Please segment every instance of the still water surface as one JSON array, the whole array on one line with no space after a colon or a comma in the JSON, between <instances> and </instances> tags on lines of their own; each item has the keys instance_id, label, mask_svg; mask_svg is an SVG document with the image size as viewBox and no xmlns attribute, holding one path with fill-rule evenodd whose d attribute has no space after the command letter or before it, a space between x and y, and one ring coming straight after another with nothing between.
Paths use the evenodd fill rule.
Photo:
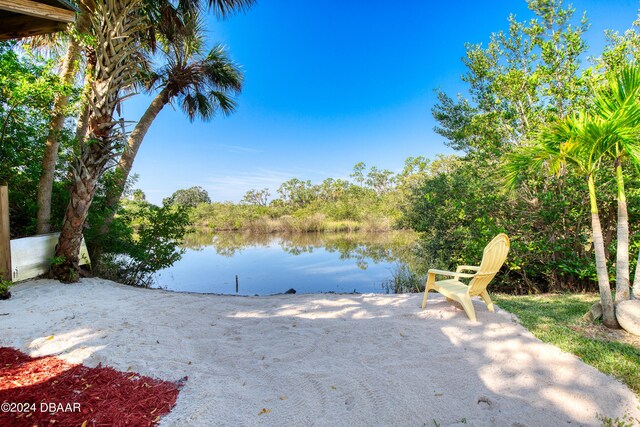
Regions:
<instances>
[{"instance_id":1,"label":"still water surface","mask_svg":"<svg viewBox=\"0 0 640 427\"><path fill-rule=\"evenodd\" d=\"M409 232L369 233L312 233L279 235L275 234L262 235L239 233L196 233L187 237L183 258L170 268L160 271L156 278L156 286L170 290L204 293L236 294L236 274L238 278L238 295L266 295L285 292L293 288L299 293L336 292L383 293L389 292L389 281L397 268L410 262L415 235Z\"/></svg>"}]
</instances>

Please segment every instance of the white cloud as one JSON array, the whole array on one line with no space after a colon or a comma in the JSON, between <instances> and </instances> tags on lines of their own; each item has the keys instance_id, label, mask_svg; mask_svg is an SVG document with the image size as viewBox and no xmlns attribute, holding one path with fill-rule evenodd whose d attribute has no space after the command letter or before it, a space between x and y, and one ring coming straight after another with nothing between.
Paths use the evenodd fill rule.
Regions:
<instances>
[{"instance_id":1,"label":"white cloud","mask_svg":"<svg viewBox=\"0 0 640 427\"><path fill-rule=\"evenodd\" d=\"M245 154L252 153L258 154L259 153L263 153L263 150L257 149L255 148L236 145L220 144L218 144L218 147L228 152L235 153Z\"/></svg>"}]
</instances>

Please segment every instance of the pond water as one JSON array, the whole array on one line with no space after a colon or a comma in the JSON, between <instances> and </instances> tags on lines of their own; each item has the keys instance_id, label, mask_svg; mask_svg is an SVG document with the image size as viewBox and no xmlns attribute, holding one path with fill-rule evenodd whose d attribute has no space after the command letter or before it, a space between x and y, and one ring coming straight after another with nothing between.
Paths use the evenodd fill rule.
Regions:
<instances>
[{"instance_id":1,"label":"pond water","mask_svg":"<svg viewBox=\"0 0 640 427\"><path fill-rule=\"evenodd\" d=\"M386 293L395 291L391 278L412 261L415 236L412 232L399 232L383 233L313 233L293 234L197 233L187 236L183 258L171 267L157 273L155 286L169 290L206 293L250 295L267 295L285 292L290 289L295 289L297 293L335 292L340 293ZM238 289L236 293L236 275L238 279Z\"/></svg>"}]
</instances>

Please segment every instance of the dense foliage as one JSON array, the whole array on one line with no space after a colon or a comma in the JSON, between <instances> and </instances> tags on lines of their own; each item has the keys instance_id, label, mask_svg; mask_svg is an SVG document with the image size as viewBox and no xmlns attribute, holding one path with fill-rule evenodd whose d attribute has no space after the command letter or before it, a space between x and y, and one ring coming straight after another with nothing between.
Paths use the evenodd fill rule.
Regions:
<instances>
[{"instance_id":1,"label":"dense foliage","mask_svg":"<svg viewBox=\"0 0 640 427\"><path fill-rule=\"evenodd\" d=\"M0 182L8 183L10 191L11 237L19 237L33 234L35 230L35 220L37 208L35 198L41 166L51 107L56 93L65 92L77 95L75 90L60 83L53 69L56 60L51 59L47 60L33 52L17 49L14 43L0 42ZM62 155L59 165L60 172L54 188L52 202L58 227L67 198L65 191L66 184L64 173L66 156ZM67 152L71 136L70 128L66 127L60 133L60 138L63 143L63 153Z\"/></svg>"},{"instance_id":2,"label":"dense foliage","mask_svg":"<svg viewBox=\"0 0 640 427\"><path fill-rule=\"evenodd\" d=\"M558 176L547 176L539 171L523 168L515 193L505 190L505 165L511 153L534 143L540 130L548 124L562 119L591 106L593 87L601 85L606 73L614 71L634 57L638 40L634 29L621 36L609 34L610 42L602 56L585 68L581 62L587 49L583 36L588 27L586 18L576 19L572 7L564 7L560 1L543 2L529 1L529 6L538 18L527 22L519 22L513 17L509 18L509 31L492 34L488 46L468 45L464 62L468 70L462 80L468 84L468 99L459 94L456 100L442 92L438 93L439 102L432 111L439 124L435 131L445 137L447 145L464 152L446 171L430 176L422 187L414 192L405 217L407 224L424 233L423 247L426 253L432 254L440 267L451 268L456 264L480 259L484 244L500 230L512 237L512 249L502 278L502 289L511 292L525 293L542 291L595 289L596 280L590 223L590 208L585 176L573 169L563 169ZM607 161L603 160L595 172L599 183L598 198L607 258L614 259L616 222L615 185ZM638 212L630 209L631 241L638 242ZM626 168L627 179L636 190L629 206L637 205L637 172Z\"/></svg>"},{"instance_id":3,"label":"dense foliage","mask_svg":"<svg viewBox=\"0 0 640 427\"><path fill-rule=\"evenodd\" d=\"M188 214L185 208L165 206L159 207L144 201L125 201L111 228L111 233L108 239L101 248L103 252L101 261L96 272L104 277L126 284L147 287L152 285L155 272L170 266L180 259L183 251L180 246L189 226Z\"/></svg>"},{"instance_id":4,"label":"dense foliage","mask_svg":"<svg viewBox=\"0 0 640 427\"><path fill-rule=\"evenodd\" d=\"M211 201L206 190L198 186L187 189L176 190L170 197L163 199L163 205L176 205L186 207L194 207L202 203L210 203Z\"/></svg>"},{"instance_id":5,"label":"dense foliage","mask_svg":"<svg viewBox=\"0 0 640 427\"><path fill-rule=\"evenodd\" d=\"M66 114L73 115L77 107L78 89L60 82L55 70L56 58L46 59L33 52L4 41L0 47L0 182L7 183L9 190L11 237L15 238L34 235L37 208L36 199L44 149L54 98L57 94L68 93L72 100ZM145 286L149 284L153 272L170 265L180 257L181 251L177 248L187 230L188 218L183 208L159 208L144 202L144 194L135 193L138 203L128 203L125 199L112 233L105 237L99 235L94 224L100 224L104 201L104 189L112 185L112 173L103 176L99 198L96 199L84 234L91 252L99 257L92 260L99 273L126 283ZM67 172L73 139L72 120L68 120L58 136L62 149L56 170L52 199L53 229L59 231L68 197L69 182Z\"/></svg>"}]
</instances>

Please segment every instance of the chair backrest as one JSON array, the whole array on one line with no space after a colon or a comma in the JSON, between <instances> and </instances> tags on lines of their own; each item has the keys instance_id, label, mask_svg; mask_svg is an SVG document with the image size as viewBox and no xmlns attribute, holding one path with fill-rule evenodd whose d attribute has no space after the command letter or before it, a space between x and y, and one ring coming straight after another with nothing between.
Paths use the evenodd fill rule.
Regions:
<instances>
[{"instance_id":1,"label":"chair backrest","mask_svg":"<svg viewBox=\"0 0 640 427\"><path fill-rule=\"evenodd\" d=\"M505 234L501 233L494 238L485 248L483 252L483 258L477 273L469 284L469 295L476 296L482 293L500 269L506 260L510 245L509 237Z\"/></svg>"}]
</instances>

